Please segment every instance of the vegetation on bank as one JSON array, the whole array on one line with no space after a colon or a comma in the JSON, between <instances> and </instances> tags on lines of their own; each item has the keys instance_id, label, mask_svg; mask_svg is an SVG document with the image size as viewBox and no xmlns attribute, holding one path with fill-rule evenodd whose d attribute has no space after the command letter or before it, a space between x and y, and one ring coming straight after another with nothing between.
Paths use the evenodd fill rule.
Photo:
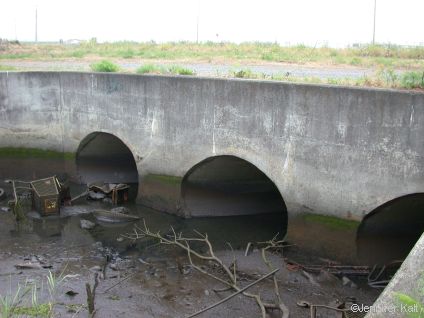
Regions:
<instances>
[{"instance_id":1,"label":"vegetation on bank","mask_svg":"<svg viewBox=\"0 0 424 318\"><path fill-rule=\"evenodd\" d=\"M127 59L136 58L158 60L184 60L214 62L230 62L239 61L293 63L297 64L346 65L366 67L388 67L410 69L424 68L424 47L420 46L412 47L403 47L395 45L363 45L349 48L311 47L300 44L295 46L281 46L275 43L263 43L257 42L236 44L232 43L220 43L206 42L202 43L180 42L159 43L151 42L140 43L129 42L98 43L95 39L77 44L64 44L42 43L35 44L25 43L9 43L0 47L0 59L51 59L72 58L76 59L91 58L118 58Z\"/></svg>"},{"instance_id":2,"label":"vegetation on bank","mask_svg":"<svg viewBox=\"0 0 424 318\"><path fill-rule=\"evenodd\" d=\"M412 318L424 318L424 303L417 298L404 293L394 292L394 296L396 303L404 309L402 312L405 313L405 317ZM418 284L418 289L415 293L422 299L424 298L424 275L419 279Z\"/></svg>"},{"instance_id":3,"label":"vegetation on bank","mask_svg":"<svg viewBox=\"0 0 424 318\"><path fill-rule=\"evenodd\" d=\"M96 63L91 64L90 66L91 70L95 71L96 72L118 72L119 70L119 66L107 60L103 60L103 61Z\"/></svg>"},{"instance_id":4,"label":"vegetation on bank","mask_svg":"<svg viewBox=\"0 0 424 318\"><path fill-rule=\"evenodd\" d=\"M75 158L75 153L65 152L66 153L51 150L47 150L35 148L24 148L6 147L2 147L0 150L0 157L23 158L34 158L63 159L67 159L71 160Z\"/></svg>"},{"instance_id":5,"label":"vegetation on bank","mask_svg":"<svg viewBox=\"0 0 424 318\"><path fill-rule=\"evenodd\" d=\"M47 275L41 278L41 282L36 281L32 282L25 281L23 284L19 283L14 293L3 293L0 296L0 316L4 318L21 317L43 317L48 318L54 316L54 309L56 304L57 290L58 288L67 277L63 275L63 272L57 275L49 271ZM47 297L44 295L45 289L47 289Z\"/></svg>"},{"instance_id":6,"label":"vegetation on bank","mask_svg":"<svg viewBox=\"0 0 424 318\"><path fill-rule=\"evenodd\" d=\"M284 47L274 43L199 43L179 42L158 44L154 42L141 43L131 42L98 43L94 39L78 44L22 44L18 42L10 42L0 45L0 59L34 59L43 60L67 58L93 60L100 58L104 60L90 65L90 70L98 72L135 72L139 74L196 75L194 70L175 64L168 64L171 60L179 61L184 64L202 61L209 63L214 62L225 63L239 66L246 62L253 63L274 62L305 64L324 67L335 66L346 67L350 66L371 68L375 70L374 74L368 74L358 78L338 78L309 76L305 77L294 76L290 73L282 74L265 74L238 67L236 71L231 71L226 74L220 74L217 70L217 77L223 77L281 81L289 82L323 84L365 87L376 87L402 89L424 89L424 47L402 47L394 45L366 45L339 49L324 47L314 48L303 45ZM131 59L134 58L153 61L145 63L136 69L129 70L118 66L117 59ZM0 65L0 71L10 71L17 70L14 66Z\"/></svg>"},{"instance_id":7,"label":"vegetation on bank","mask_svg":"<svg viewBox=\"0 0 424 318\"><path fill-rule=\"evenodd\" d=\"M392 69L382 69L376 72L372 75L365 75L359 78L331 78L307 77L300 77L292 76L289 74L277 74L269 75L262 73L255 73L248 69L244 69L236 71L230 71L229 77L250 79L269 80L284 81L300 83L327 84L334 85L350 86L369 87L395 88L398 89L424 89L424 71L413 71L401 73L397 73Z\"/></svg>"},{"instance_id":8,"label":"vegetation on bank","mask_svg":"<svg viewBox=\"0 0 424 318\"><path fill-rule=\"evenodd\" d=\"M0 63L0 71L12 71L16 70L16 68L12 66L5 65L1 65Z\"/></svg>"},{"instance_id":9,"label":"vegetation on bank","mask_svg":"<svg viewBox=\"0 0 424 318\"><path fill-rule=\"evenodd\" d=\"M196 73L192 70L178 65L164 66L152 64L145 64L141 66L135 71L139 74L160 74L164 75L168 74L181 75L195 75Z\"/></svg>"}]
</instances>

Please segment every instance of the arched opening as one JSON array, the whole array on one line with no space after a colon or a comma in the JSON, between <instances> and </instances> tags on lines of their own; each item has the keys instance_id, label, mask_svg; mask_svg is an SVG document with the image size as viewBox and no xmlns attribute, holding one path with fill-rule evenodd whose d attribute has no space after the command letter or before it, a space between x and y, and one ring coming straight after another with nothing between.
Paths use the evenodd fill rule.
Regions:
<instances>
[{"instance_id":1,"label":"arched opening","mask_svg":"<svg viewBox=\"0 0 424 318\"><path fill-rule=\"evenodd\" d=\"M136 163L133 155L129 148L117 137L109 133L95 132L90 134L82 140L76 154L76 164L81 183L87 184L96 182L101 183L125 183L131 186L130 190L131 198L134 199L137 193L138 183L138 173Z\"/></svg>"},{"instance_id":2,"label":"arched opening","mask_svg":"<svg viewBox=\"0 0 424 318\"><path fill-rule=\"evenodd\" d=\"M374 264L383 264L397 260L403 260L408 254L416 242L424 231L424 193L417 193L408 195L394 199L380 206L367 215L362 222L358 229L357 236L357 243L358 257L363 263Z\"/></svg>"},{"instance_id":3,"label":"arched opening","mask_svg":"<svg viewBox=\"0 0 424 318\"><path fill-rule=\"evenodd\" d=\"M209 158L201 162L188 171L182 182L182 197L186 214L195 217L204 217L260 215L262 220L266 220L271 215L277 215L279 218L279 233L285 232L287 224L287 213L284 201L279 191L273 182L261 171L255 166L247 161L234 156L229 156L224 155Z\"/></svg>"}]
</instances>

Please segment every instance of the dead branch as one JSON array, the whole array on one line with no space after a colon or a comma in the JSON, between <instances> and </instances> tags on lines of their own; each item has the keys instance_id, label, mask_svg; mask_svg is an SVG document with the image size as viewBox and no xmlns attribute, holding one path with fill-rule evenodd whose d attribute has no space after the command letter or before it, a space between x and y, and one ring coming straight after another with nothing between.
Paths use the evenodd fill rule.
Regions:
<instances>
[{"instance_id":1,"label":"dead branch","mask_svg":"<svg viewBox=\"0 0 424 318\"><path fill-rule=\"evenodd\" d=\"M207 307L195 313L188 316L186 317L189 318L194 317L200 314L217 306L225 302L239 294L243 292L249 288L253 286L272 275L273 275L280 269L276 269L271 272L263 276L257 280L239 290L214 304Z\"/></svg>"},{"instance_id":2,"label":"dead branch","mask_svg":"<svg viewBox=\"0 0 424 318\"><path fill-rule=\"evenodd\" d=\"M279 310L282 314L282 318L288 318L289 312L285 305L280 301L276 304L263 302L260 296L246 291L242 288L238 286L237 278L236 265L233 261L233 268L224 264L222 260L215 255L212 244L210 242L207 235L194 230L198 237L184 237L181 233L177 233L171 226L171 234L165 236L158 232L151 232L143 219L143 228L135 224L133 232L122 236L132 240L142 239L147 237L157 239L161 244L177 246L186 252L191 267L203 274L219 282L236 291L236 294L242 294L247 297L255 300L261 312L261 317L266 318L266 310ZM209 261L217 264L224 272L226 278L222 278L207 271L203 268L199 266L193 261L193 257L205 261ZM202 254L192 249L190 244L196 242L201 242L207 246L207 252ZM273 248L282 247L282 241L276 241L275 237L270 241ZM271 270L271 274L266 277L272 276L275 278L275 271ZM276 299L280 299L277 285L278 294ZM266 278L262 277L261 281Z\"/></svg>"},{"instance_id":3,"label":"dead branch","mask_svg":"<svg viewBox=\"0 0 424 318\"><path fill-rule=\"evenodd\" d=\"M90 317L94 317L95 313L95 299L96 291L99 281L98 277L98 273L96 273L94 279L94 284L92 289L89 283L86 283L87 303L88 309L90 316Z\"/></svg>"}]
</instances>

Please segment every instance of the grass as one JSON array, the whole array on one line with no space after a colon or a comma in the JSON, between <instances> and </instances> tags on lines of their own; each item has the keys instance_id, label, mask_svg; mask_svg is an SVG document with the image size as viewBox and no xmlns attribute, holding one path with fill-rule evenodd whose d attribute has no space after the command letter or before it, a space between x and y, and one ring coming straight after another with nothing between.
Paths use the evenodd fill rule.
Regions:
<instances>
[{"instance_id":1,"label":"grass","mask_svg":"<svg viewBox=\"0 0 424 318\"><path fill-rule=\"evenodd\" d=\"M336 78L300 77L284 74L276 74L270 75L252 72L248 69L241 69L217 76L250 79L284 81L288 82L322 84L365 87L374 87L424 90L424 47L404 47L393 45L362 45L338 49L326 47L310 47L301 44L294 46L286 47L273 43L250 42L237 44L233 43L211 43L172 42L164 43L147 42L141 43L131 42L98 43L94 38L76 45L56 44L39 44L13 43L0 48L0 59L25 59L46 60L67 58L78 59L89 59L98 58L105 59L100 62L90 65L92 70L98 72L114 72L121 71L117 65L113 63L113 59L151 59L152 63L143 64L135 72L139 74L189 75L195 75L194 71L177 64L169 66L158 65L157 59L161 65L165 58L167 64L171 61L183 61L187 63L201 61L233 64L273 62L291 63L327 67L334 66L353 67L367 67L375 70L374 74L364 76L360 78ZM6 66L0 66L0 70L17 70Z\"/></svg>"},{"instance_id":2,"label":"grass","mask_svg":"<svg viewBox=\"0 0 424 318\"><path fill-rule=\"evenodd\" d=\"M4 318L21 317L21 316L28 317L54 317L54 309L56 302L57 289L62 283L67 276L63 275L66 268L66 265L64 269L59 275L53 274L50 270L46 277L42 278L41 286L38 286L36 282L30 284L26 282L22 285L18 284L16 291L13 293L0 295L0 317ZM44 280L46 281L48 296L43 302L39 302L40 295L43 292Z\"/></svg>"},{"instance_id":3,"label":"grass","mask_svg":"<svg viewBox=\"0 0 424 318\"><path fill-rule=\"evenodd\" d=\"M404 293L395 292L394 297L397 302L401 306L401 309L405 309L403 312L405 313L405 317L412 318L424 318L424 304L418 299ZM421 297L424 297L424 276L418 280L418 290L417 294Z\"/></svg>"},{"instance_id":4,"label":"grass","mask_svg":"<svg viewBox=\"0 0 424 318\"><path fill-rule=\"evenodd\" d=\"M177 65L172 65L167 67L153 64L145 64L141 66L135 71L139 74L160 74L164 75L168 74L181 75L195 75L195 73L193 70Z\"/></svg>"},{"instance_id":5,"label":"grass","mask_svg":"<svg viewBox=\"0 0 424 318\"><path fill-rule=\"evenodd\" d=\"M402 87L410 89L414 89L418 88L420 89L424 89L424 71L420 72L408 72L403 74L400 81L401 81Z\"/></svg>"},{"instance_id":6,"label":"grass","mask_svg":"<svg viewBox=\"0 0 424 318\"><path fill-rule=\"evenodd\" d=\"M75 158L75 154L66 152L64 153L50 150L46 150L35 148L20 148L8 147L0 148L0 157L21 158L34 158L63 159L72 160Z\"/></svg>"},{"instance_id":7,"label":"grass","mask_svg":"<svg viewBox=\"0 0 424 318\"><path fill-rule=\"evenodd\" d=\"M90 40L76 45L38 43L37 45L23 43L10 45L0 49L0 59L49 59L97 57L106 59L113 58L133 59L131 58L177 60L188 59L196 61L219 62L225 61L278 62L302 64L337 65L351 65L365 67L383 67L404 68L412 70L424 67L424 47L404 47L393 45L366 45L338 49L326 47L309 47L304 45L288 46L281 46L275 43L250 42L237 44L233 43L217 43L207 42L203 43L177 42L160 43L150 42L139 43L133 42L98 43Z\"/></svg>"},{"instance_id":8,"label":"grass","mask_svg":"<svg viewBox=\"0 0 424 318\"><path fill-rule=\"evenodd\" d=\"M98 72L115 72L119 71L119 67L115 64L107 60L103 60L103 61L96 63L91 64L90 67L93 71Z\"/></svg>"},{"instance_id":9,"label":"grass","mask_svg":"<svg viewBox=\"0 0 424 318\"><path fill-rule=\"evenodd\" d=\"M139 74L166 74L166 68L164 68L164 67L152 64L145 64L141 66L135 71Z\"/></svg>"},{"instance_id":10,"label":"grass","mask_svg":"<svg viewBox=\"0 0 424 318\"><path fill-rule=\"evenodd\" d=\"M358 78L330 78L308 77L300 77L292 76L289 74L277 74L269 75L262 73L257 73L253 72L249 69L243 69L236 71L230 71L228 77L248 79L269 80L291 82L301 83L322 84L365 87L375 87L401 89L424 89L424 71L420 72L406 72L398 74L391 68L383 68L371 75L369 75Z\"/></svg>"},{"instance_id":11,"label":"grass","mask_svg":"<svg viewBox=\"0 0 424 318\"><path fill-rule=\"evenodd\" d=\"M1 65L0 63L0 71L12 71L16 70L16 68L12 66L5 65Z\"/></svg>"},{"instance_id":12,"label":"grass","mask_svg":"<svg viewBox=\"0 0 424 318\"><path fill-rule=\"evenodd\" d=\"M402 307L405 314L405 317L412 318L424 318L424 304L422 303L418 300L406 294L402 293L394 293L395 298Z\"/></svg>"}]
</instances>

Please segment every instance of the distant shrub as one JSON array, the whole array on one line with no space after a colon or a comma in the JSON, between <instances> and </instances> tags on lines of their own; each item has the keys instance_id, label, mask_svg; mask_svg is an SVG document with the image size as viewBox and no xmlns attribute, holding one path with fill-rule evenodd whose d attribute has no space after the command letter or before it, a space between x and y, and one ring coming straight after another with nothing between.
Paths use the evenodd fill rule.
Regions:
<instances>
[{"instance_id":1,"label":"distant shrub","mask_svg":"<svg viewBox=\"0 0 424 318\"><path fill-rule=\"evenodd\" d=\"M119 69L119 67L115 64L109 61L105 60L102 61L97 63L95 63L91 64L90 67L93 71L98 72L117 72Z\"/></svg>"}]
</instances>

